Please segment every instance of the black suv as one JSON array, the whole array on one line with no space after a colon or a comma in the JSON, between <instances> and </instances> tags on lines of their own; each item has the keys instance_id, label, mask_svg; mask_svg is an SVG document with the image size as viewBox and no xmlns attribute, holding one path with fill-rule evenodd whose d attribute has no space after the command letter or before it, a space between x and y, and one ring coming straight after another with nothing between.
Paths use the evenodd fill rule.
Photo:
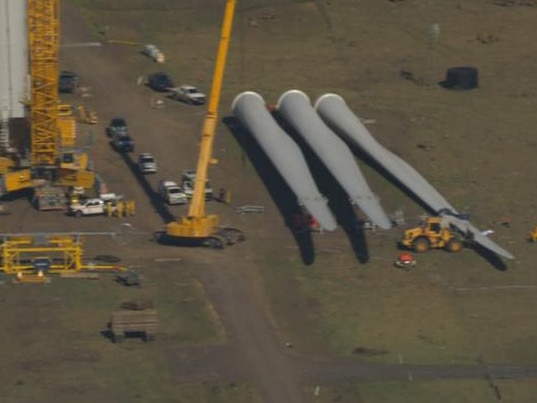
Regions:
<instances>
[{"instance_id":1,"label":"black suv","mask_svg":"<svg viewBox=\"0 0 537 403\"><path fill-rule=\"evenodd\" d=\"M106 130L107 135L110 137L114 135L119 133L128 134L128 127L126 122L124 118L116 117L112 119L111 120Z\"/></svg>"},{"instance_id":2,"label":"black suv","mask_svg":"<svg viewBox=\"0 0 537 403\"><path fill-rule=\"evenodd\" d=\"M112 138L112 145L115 150L122 153L127 152L133 152L135 147L133 139L126 133L115 133Z\"/></svg>"},{"instance_id":3,"label":"black suv","mask_svg":"<svg viewBox=\"0 0 537 403\"><path fill-rule=\"evenodd\" d=\"M61 71L59 78L59 93L74 93L76 89L79 85L79 77L76 73L69 71Z\"/></svg>"},{"instance_id":4,"label":"black suv","mask_svg":"<svg viewBox=\"0 0 537 403\"><path fill-rule=\"evenodd\" d=\"M161 92L165 92L174 87L174 84L171 78L165 73L161 72L156 72L158 73L153 73L148 76L148 86L153 90Z\"/></svg>"}]
</instances>

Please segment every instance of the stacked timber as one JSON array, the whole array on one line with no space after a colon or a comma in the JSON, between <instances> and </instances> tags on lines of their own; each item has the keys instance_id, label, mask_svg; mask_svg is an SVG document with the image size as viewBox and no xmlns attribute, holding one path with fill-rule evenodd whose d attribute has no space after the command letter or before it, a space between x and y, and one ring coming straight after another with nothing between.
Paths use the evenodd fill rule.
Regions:
<instances>
[{"instance_id":1,"label":"stacked timber","mask_svg":"<svg viewBox=\"0 0 537 403\"><path fill-rule=\"evenodd\" d=\"M157 329L158 321L156 309L146 309L144 310L128 310L114 311L111 315L110 328L114 338L114 342L118 343L122 341L126 333L137 333L142 335L145 341L150 341L154 339Z\"/></svg>"}]
</instances>

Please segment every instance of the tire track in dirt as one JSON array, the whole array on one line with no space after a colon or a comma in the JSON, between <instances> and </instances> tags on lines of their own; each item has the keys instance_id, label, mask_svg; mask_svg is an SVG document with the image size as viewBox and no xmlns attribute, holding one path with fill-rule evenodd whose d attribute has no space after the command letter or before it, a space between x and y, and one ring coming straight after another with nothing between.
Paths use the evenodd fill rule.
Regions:
<instances>
[{"instance_id":1,"label":"tire track in dirt","mask_svg":"<svg viewBox=\"0 0 537 403\"><path fill-rule=\"evenodd\" d=\"M293 358L285 353L281 343L277 338L275 330L271 325L247 277L240 270L228 263L227 258L225 262L216 261L212 264L202 265L195 262L186 263L205 285L208 295L216 309L230 339L227 352L219 358L225 363L224 373L228 376L246 379L257 387L266 402L294 402L298 403L306 401L302 391L302 382L300 372L292 362Z\"/></svg>"}]
</instances>

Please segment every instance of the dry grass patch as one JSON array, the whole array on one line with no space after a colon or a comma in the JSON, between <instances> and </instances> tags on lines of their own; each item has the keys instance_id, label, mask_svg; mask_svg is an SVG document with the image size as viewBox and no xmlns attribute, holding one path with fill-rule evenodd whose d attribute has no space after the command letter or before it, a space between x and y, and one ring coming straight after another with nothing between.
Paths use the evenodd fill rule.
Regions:
<instances>
[{"instance_id":1,"label":"dry grass patch","mask_svg":"<svg viewBox=\"0 0 537 403\"><path fill-rule=\"evenodd\" d=\"M311 400L316 403L332 402L336 401L362 403L428 403L432 402L453 403L463 403L486 402L495 401L495 394L484 381L476 380L450 380L446 381L426 381L404 382L376 382L349 384L338 386L331 385L318 387L319 389L311 388L310 393L315 397ZM314 396L317 390L318 396Z\"/></svg>"}]
</instances>

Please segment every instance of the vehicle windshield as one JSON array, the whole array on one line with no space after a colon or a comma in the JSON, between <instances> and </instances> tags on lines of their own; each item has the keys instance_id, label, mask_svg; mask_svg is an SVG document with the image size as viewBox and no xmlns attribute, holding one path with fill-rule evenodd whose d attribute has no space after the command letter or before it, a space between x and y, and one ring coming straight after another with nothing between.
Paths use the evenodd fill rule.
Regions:
<instances>
[{"instance_id":1,"label":"vehicle windshield","mask_svg":"<svg viewBox=\"0 0 537 403\"><path fill-rule=\"evenodd\" d=\"M181 193L181 189L177 187L178 188L174 187L171 187L173 188L169 188L169 190L168 190L170 194L177 194Z\"/></svg>"},{"instance_id":2,"label":"vehicle windshield","mask_svg":"<svg viewBox=\"0 0 537 403\"><path fill-rule=\"evenodd\" d=\"M155 161L153 157L141 157L140 160L143 163L154 163Z\"/></svg>"}]
</instances>

